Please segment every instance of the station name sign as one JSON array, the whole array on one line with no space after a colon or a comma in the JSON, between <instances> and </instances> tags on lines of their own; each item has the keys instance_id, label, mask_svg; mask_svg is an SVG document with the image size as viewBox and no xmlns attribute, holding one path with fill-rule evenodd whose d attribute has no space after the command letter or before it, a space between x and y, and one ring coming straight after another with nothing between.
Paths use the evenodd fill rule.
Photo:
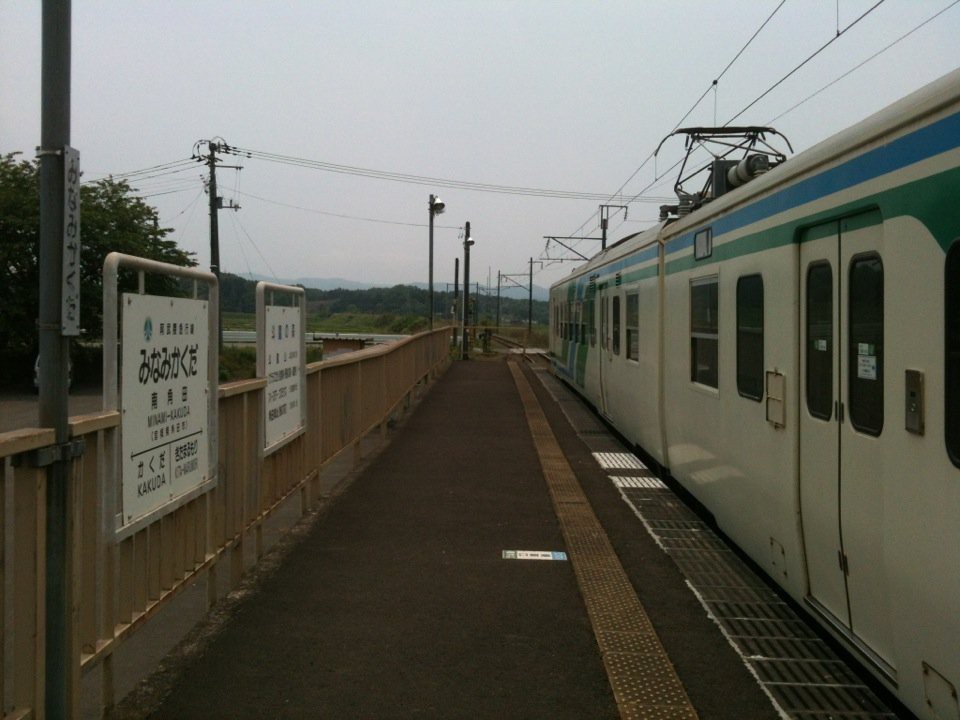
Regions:
<instances>
[{"instance_id":1,"label":"station name sign","mask_svg":"<svg viewBox=\"0 0 960 720\"><path fill-rule=\"evenodd\" d=\"M305 293L301 287L274 284L262 281L256 287L257 346L257 375L267 381L264 392L263 413L260 452L264 458L306 432L306 390L304 333L306 324ZM280 304L274 299L284 299Z\"/></svg>"},{"instance_id":2,"label":"station name sign","mask_svg":"<svg viewBox=\"0 0 960 720\"><path fill-rule=\"evenodd\" d=\"M209 477L208 382L208 303L204 300L125 294L122 301L121 395L122 399L122 510L124 525L129 524L203 485Z\"/></svg>"}]
</instances>

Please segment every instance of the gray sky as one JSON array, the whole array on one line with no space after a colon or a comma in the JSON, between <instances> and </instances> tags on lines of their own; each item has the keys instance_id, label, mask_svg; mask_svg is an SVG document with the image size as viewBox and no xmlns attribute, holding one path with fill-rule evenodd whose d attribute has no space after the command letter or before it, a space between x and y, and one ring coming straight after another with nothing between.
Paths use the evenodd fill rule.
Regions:
<instances>
[{"instance_id":1,"label":"gray sky","mask_svg":"<svg viewBox=\"0 0 960 720\"><path fill-rule=\"evenodd\" d=\"M238 147L355 167L479 183L612 194L621 187L779 5L779 0L481 1L335 1L73 0L72 145L80 150L86 180L189 158L196 141L217 136ZM448 204L435 235L435 275L439 288L452 281L454 258L463 251L456 228L469 219L473 227L472 280L525 271L544 251L543 235L598 235L597 201L541 198L387 181L245 159L243 171L218 171L221 193L242 205L241 211L220 213L222 268L243 275L340 277L377 283L427 281L427 198L434 191ZM960 6L953 7L837 84L772 123L801 151L960 65ZM683 124L723 124L875 4L876 0L788 0ZM736 121L764 125L940 11L955 0L887 0ZM33 151L40 141L40 0L0 0L0 152ZM135 183L156 207L178 244L209 264L208 223L202 165L178 174ZM677 138L622 189L626 199L642 191L679 156L683 141ZM611 220L611 240L646 227L656 218L659 201L631 203L628 222ZM535 283L545 286L573 269L568 262L535 270ZM644 194L658 198L671 195L673 172ZM337 217L329 213L396 222L391 224ZM600 243L582 243L588 256Z\"/></svg>"}]
</instances>

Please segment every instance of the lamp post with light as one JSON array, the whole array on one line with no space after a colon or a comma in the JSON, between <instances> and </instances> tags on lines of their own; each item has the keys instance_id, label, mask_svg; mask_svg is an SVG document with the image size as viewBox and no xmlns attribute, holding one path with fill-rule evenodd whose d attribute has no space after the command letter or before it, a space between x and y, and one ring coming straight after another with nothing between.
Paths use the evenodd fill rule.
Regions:
<instances>
[{"instance_id":1,"label":"lamp post with light","mask_svg":"<svg viewBox=\"0 0 960 720\"><path fill-rule=\"evenodd\" d=\"M464 245L464 285L462 318L461 360L469 360L469 320L470 316L469 287L470 248L474 243L471 237L471 230L470 221L465 222Z\"/></svg>"},{"instance_id":2,"label":"lamp post with light","mask_svg":"<svg viewBox=\"0 0 960 720\"><path fill-rule=\"evenodd\" d=\"M434 311L433 267L433 243L434 221L435 216L443 213L445 209L445 203L436 196L430 193L429 200L429 283L429 329L433 331Z\"/></svg>"}]
</instances>

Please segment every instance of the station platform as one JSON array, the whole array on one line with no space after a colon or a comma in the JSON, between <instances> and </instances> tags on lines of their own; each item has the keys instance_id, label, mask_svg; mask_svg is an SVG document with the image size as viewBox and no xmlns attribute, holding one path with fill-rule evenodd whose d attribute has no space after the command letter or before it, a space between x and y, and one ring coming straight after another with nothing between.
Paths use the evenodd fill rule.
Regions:
<instances>
[{"instance_id":1,"label":"station platform","mask_svg":"<svg viewBox=\"0 0 960 720\"><path fill-rule=\"evenodd\" d=\"M549 372L515 357L453 363L395 430L391 441L319 514L269 571L232 605L229 616L151 681L116 707L115 718L663 718L667 719L888 718L897 717L690 509L648 470ZM798 649L796 658L783 658L775 643L787 639Z\"/></svg>"}]
</instances>

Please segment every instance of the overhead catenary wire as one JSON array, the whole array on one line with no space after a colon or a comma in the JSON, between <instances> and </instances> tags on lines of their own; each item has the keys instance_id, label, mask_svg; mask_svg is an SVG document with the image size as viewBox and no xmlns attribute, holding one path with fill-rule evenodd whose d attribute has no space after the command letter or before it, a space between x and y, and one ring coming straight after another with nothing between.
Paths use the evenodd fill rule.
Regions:
<instances>
[{"instance_id":1,"label":"overhead catenary wire","mask_svg":"<svg viewBox=\"0 0 960 720\"><path fill-rule=\"evenodd\" d=\"M606 200L610 197L610 193L580 192L576 191L504 185L425 176L338 164L329 162L232 146L224 147L224 152L249 158L293 166L330 172L426 186L504 194L563 199ZM661 202L658 198L650 202Z\"/></svg>"},{"instance_id":2,"label":"overhead catenary wire","mask_svg":"<svg viewBox=\"0 0 960 720\"><path fill-rule=\"evenodd\" d=\"M812 99L836 84L892 48L955 6L960 4L960 0L954 0L952 2L919 24L886 45L882 48L832 80L828 83L779 114L767 121L765 125L770 125L797 109Z\"/></svg>"},{"instance_id":3,"label":"overhead catenary wire","mask_svg":"<svg viewBox=\"0 0 960 720\"><path fill-rule=\"evenodd\" d=\"M736 114L724 123L724 126L729 125L768 95L775 89L807 64L813 59L845 34L873 12L885 2L885 0L879 0L845 27L841 29L839 26L839 19L837 26L836 34L809 56L803 60L793 68L789 72L774 83L756 98L749 103ZM648 184L639 191L637 195L643 195L649 191L659 180L659 178L666 174L679 165L681 161L679 160ZM679 126L693 110L703 99L709 91L709 87L700 97L691 109L674 128L675 131ZM633 174L629 180L621 186L621 190L626 184L630 182L649 161L652 156L652 152L644 161L641 165ZM843 76L844 77L860 67L871 59L871 57ZM772 19L772 14L764 22L761 26L760 30ZM956 2L940 11L937 16L957 3ZM783 6L783 1L774 10L774 14ZM915 29L917 29L934 18L930 18ZM729 65L721 74L725 73L729 69ZM789 110L777 117L779 118L791 110ZM627 204L629 205L632 201L628 199ZM742 54L743 50L741 50L737 57ZM580 231L578 230L571 234L576 234ZM796 107L802 104L801 101ZM899 42L901 38L894 42ZM837 78L838 81L843 78ZM753 37L756 37L756 32ZM595 213L590 218L597 214ZM750 39L752 43L753 38Z\"/></svg>"},{"instance_id":4,"label":"overhead catenary wire","mask_svg":"<svg viewBox=\"0 0 960 720\"><path fill-rule=\"evenodd\" d=\"M808 63L882 5L887 0L878 0L875 4L846 26L810 55L798 64L785 75L774 83L756 98L725 122L724 126L729 125L741 116Z\"/></svg>"},{"instance_id":5,"label":"overhead catenary wire","mask_svg":"<svg viewBox=\"0 0 960 720\"><path fill-rule=\"evenodd\" d=\"M741 48L714 79L689 109L674 125L670 132L677 130L681 125L696 109L711 90L715 90L720 80L731 68L785 4L787 0L782 0L767 17ZM655 156L655 151L651 151L634 171L605 202L609 202L621 196L622 192ZM577 235L581 233L586 225L599 214L599 208L570 235ZM629 205L637 201L654 184L651 183L624 203ZM679 161L663 173L668 172L678 165ZM654 183L659 179L655 176Z\"/></svg>"}]
</instances>

